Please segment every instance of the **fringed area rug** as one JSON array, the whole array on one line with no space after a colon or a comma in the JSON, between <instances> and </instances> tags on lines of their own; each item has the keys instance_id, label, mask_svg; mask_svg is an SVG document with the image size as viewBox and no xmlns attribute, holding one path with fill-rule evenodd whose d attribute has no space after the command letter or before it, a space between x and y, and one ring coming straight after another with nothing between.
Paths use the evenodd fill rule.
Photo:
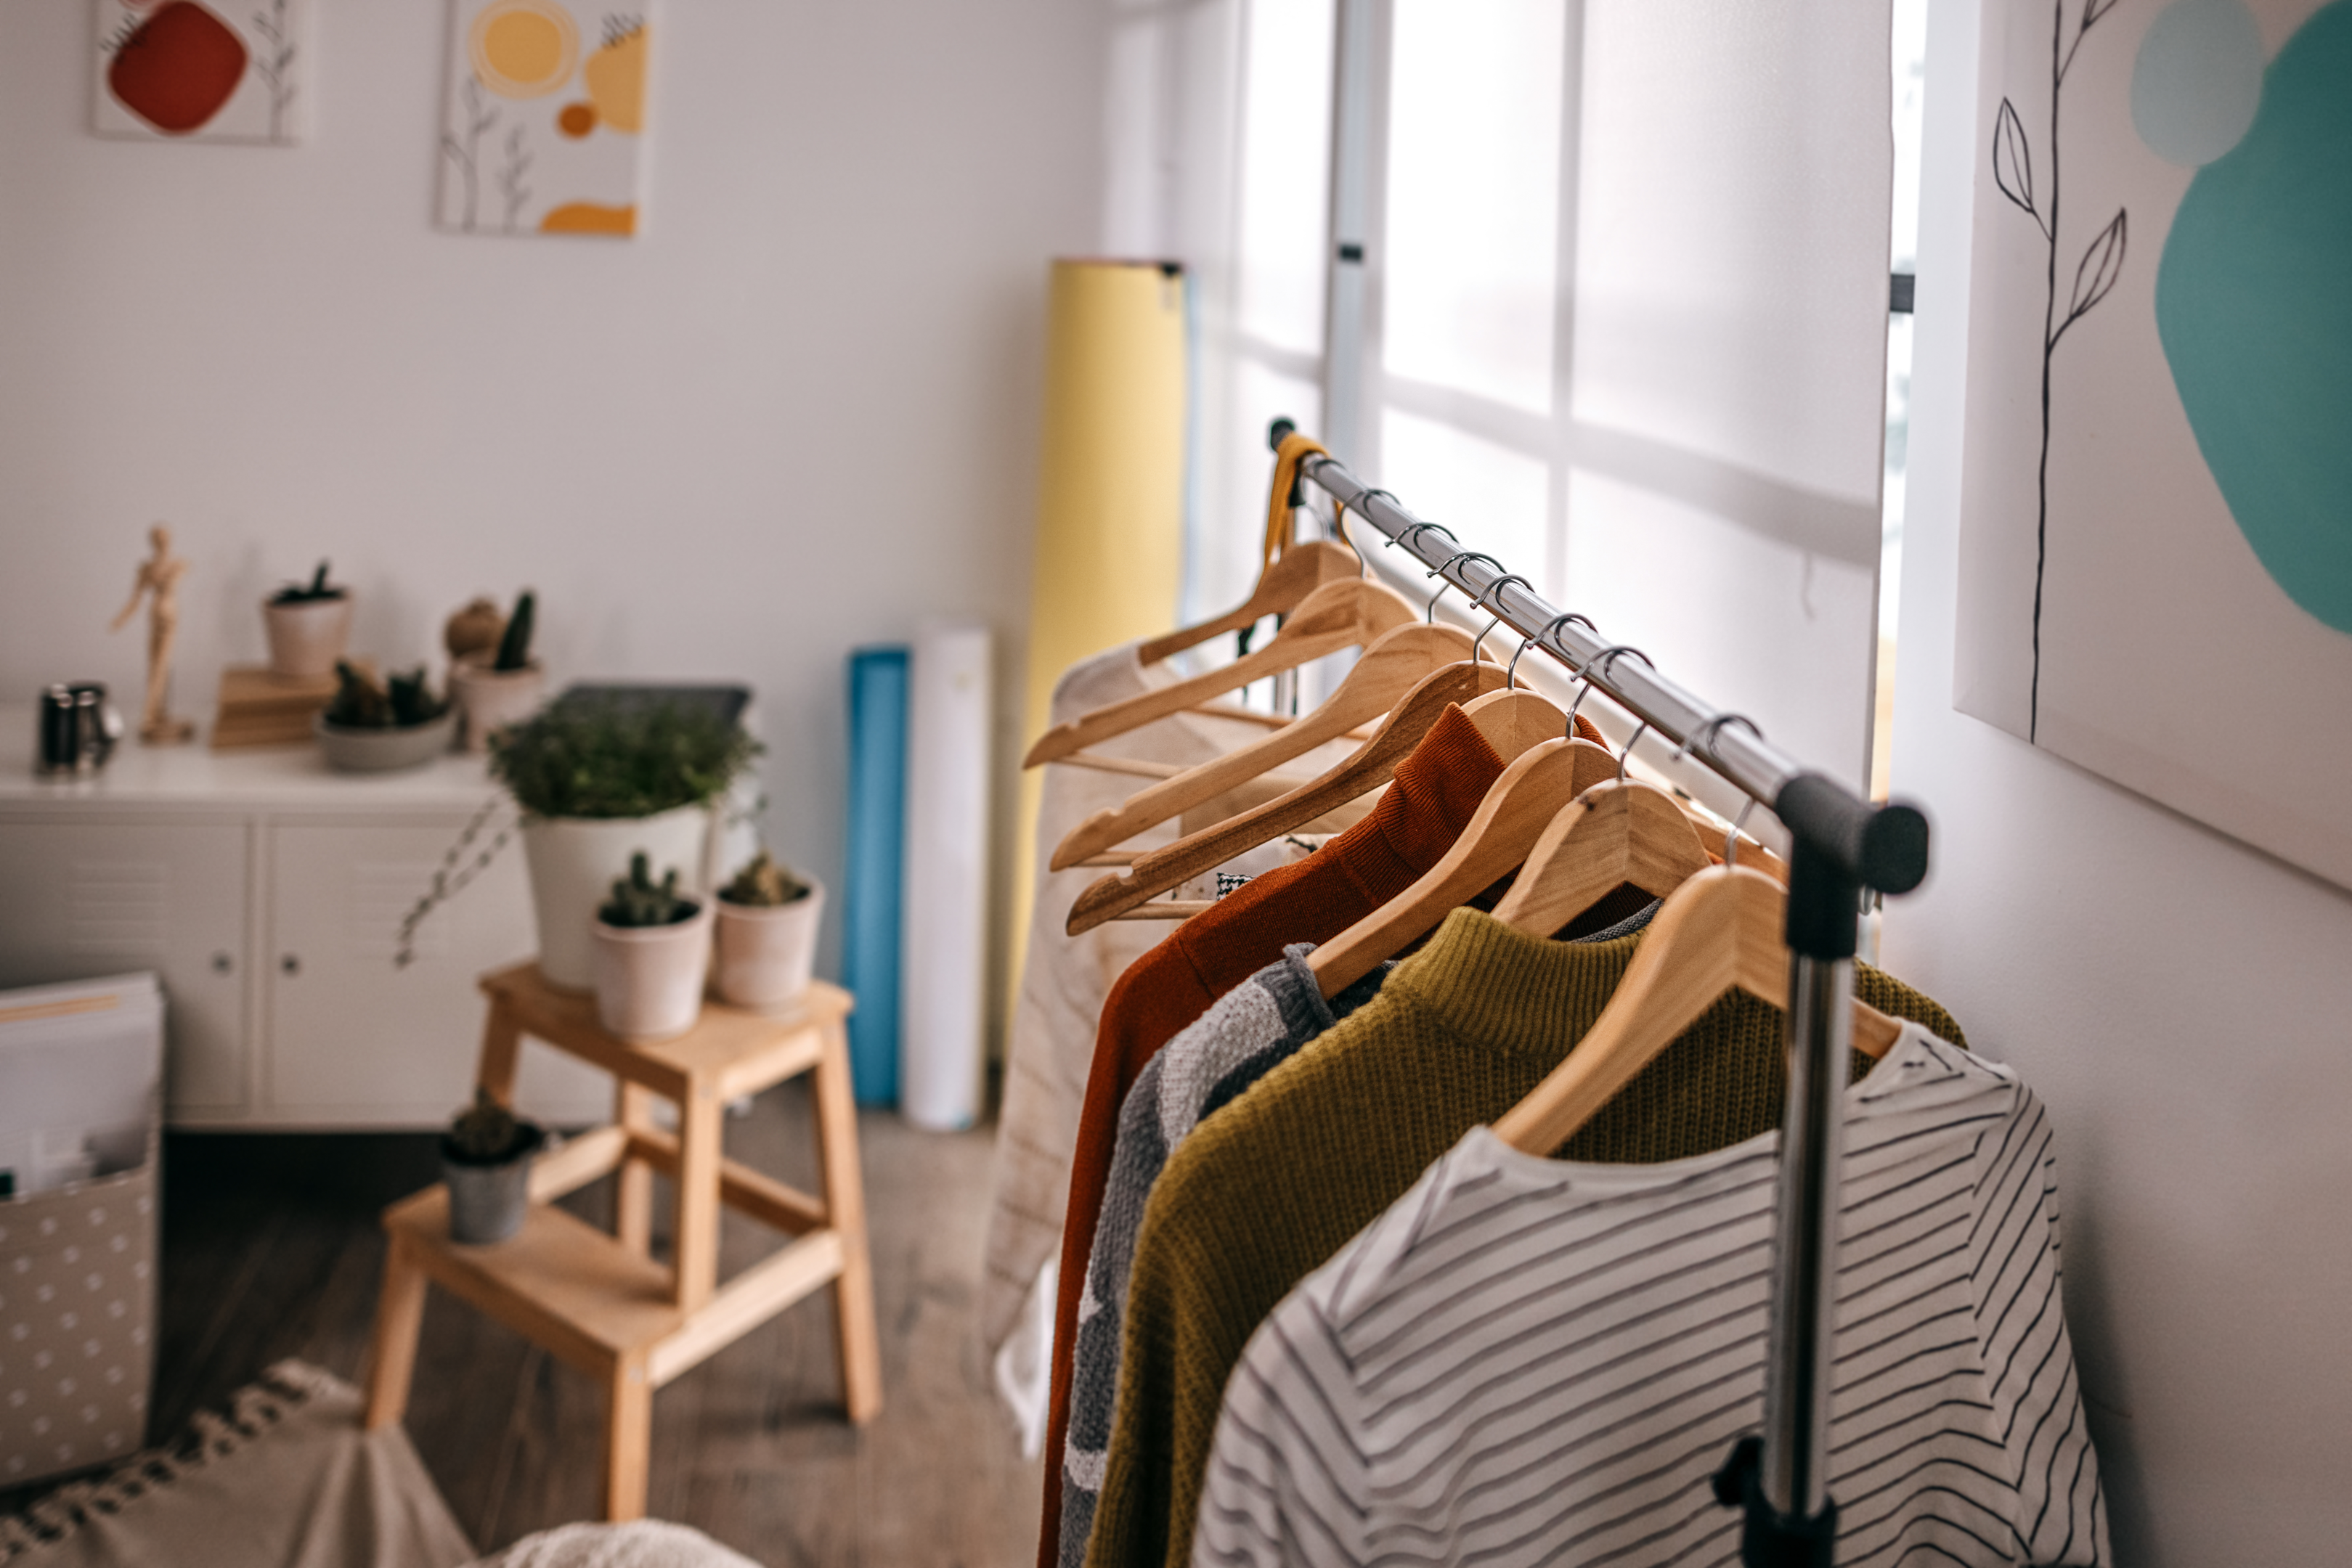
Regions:
<instances>
[{"instance_id":1,"label":"fringed area rug","mask_svg":"<svg viewBox=\"0 0 2352 1568\"><path fill-rule=\"evenodd\" d=\"M226 1416L202 1412L181 1445L144 1451L95 1479L67 1484L20 1516L0 1518L0 1563L10 1568L159 1568L163 1565L220 1564L244 1568L458 1568L476 1555L400 1427L363 1431L360 1391L314 1366L289 1359L234 1396Z\"/></svg>"}]
</instances>

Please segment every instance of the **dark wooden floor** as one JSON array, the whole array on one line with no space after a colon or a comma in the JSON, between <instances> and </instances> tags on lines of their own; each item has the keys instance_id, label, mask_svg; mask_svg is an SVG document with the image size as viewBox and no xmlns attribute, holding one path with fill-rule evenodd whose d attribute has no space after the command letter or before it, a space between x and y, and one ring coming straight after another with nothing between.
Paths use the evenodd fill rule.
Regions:
<instances>
[{"instance_id":1,"label":"dark wooden floor","mask_svg":"<svg viewBox=\"0 0 2352 1568\"><path fill-rule=\"evenodd\" d=\"M656 1396L649 1513L694 1526L770 1567L1013 1564L1034 1557L1038 1467L1019 1458L1011 1427L996 1406L972 1323L989 1171L989 1134L919 1134L889 1113L860 1118L883 1351L886 1408L862 1431L844 1420L832 1345L830 1292L820 1292L688 1373ZM149 1439L169 1439L280 1357L298 1356L353 1382L362 1381L382 1266L381 1207L438 1177L428 1136L175 1134L166 1142L163 1315ZM462 1526L485 1552L553 1523L594 1517L602 1399L586 1380L513 1334L435 1291L426 1312L407 1429ZM791 1082L757 1097L751 1116L728 1120L728 1153L805 1188L817 1183L805 1087ZM730 1215L722 1244L722 1271L741 1268L778 1244L772 1235ZM604 1221L610 1196L601 1182L569 1201L578 1213ZM37 1494L0 1492L0 1513Z\"/></svg>"}]
</instances>

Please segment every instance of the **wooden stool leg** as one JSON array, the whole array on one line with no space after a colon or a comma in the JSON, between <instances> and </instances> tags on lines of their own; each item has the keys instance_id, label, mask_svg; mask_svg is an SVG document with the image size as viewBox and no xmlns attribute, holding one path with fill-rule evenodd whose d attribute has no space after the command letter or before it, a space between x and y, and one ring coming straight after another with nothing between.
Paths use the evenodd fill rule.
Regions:
<instances>
[{"instance_id":1,"label":"wooden stool leg","mask_svg":"<svg viewBox=\"0 0 2352 1568\"><path fill-rule=\"evenodd\" d=\"M520 1042L520 1029L506 1001L494 998L487 1017L478 1071L478 1083L501 1104L512 1108Z\"/></svg>"},{"instance_id":2,"label":"wooden stool leg","mask_svg":"<svg viewBox=\"0 0 2352 1568\"><path fill-rule=\"evenodd\" d=\"M695 1312L709 1301L716 1287L720 1203L719 1176L723 1131L723 1105L711 1084L698 1078L679 1105L679 1160L675 1175L675 1235L673 1244L677 1303L687 1312Z\"/></svg>"},{"instance_id":3,"label":"wooden stool leg","mask_svg":"<svg viewBox=\"0 0 2352 1568\"><path fill-rule=\"evenodd\" d=\"M398 1423L403 1417L414 1372L427 1282L425 1273L408 1257L405 1246L395 1237L388 1249L372 1353L365 1425L371 1430Z\"/></svg>"},{"instance_id":4,"label":"wooden stool leg","mask_svg":"<svg viewBox=\"0 0 2352 1568\"><path fill-rule=\"evenodd\" d=\"M642 1358L624 1358L614 1365L608 1389L609 1403L605 1465L604 1516L608 1521L620 1522L641 1519L646 1511L648 1478L652 1387Z\"/></svg>"},{"instance_id":5,"label":"wooden stool leg","mask_svg":"<svg viewBox=\"0 0 2352 1568\"><path fill-rule=\"evenodd\" d=\"M835 1285L838 1350L847 1414L854 1423L865 1423L881 1409L882 1390L873 1286L856 1136L856 1111L845 1028L837 1021L826 1030L822 1054L814 1072L817 1133L829 1225L840 1237L843 1267Z\"/></svg>"},{"instance_id":6,"label":"wooden stool leg","mask_svg":"<svg viewBox=\"0 0 2352 1568\"><path fill-rule=\"evenodd\" d=\"M651 1242L652 1193L652 1166L642 1158L625 1157L617 1173L614 1236L626 1248L640 1256L649 1254ZM624 1080L616 1080L614 1119L625 1133L640 1133L652 1129L651 1091Z\"/></svg>"}]
</instances>

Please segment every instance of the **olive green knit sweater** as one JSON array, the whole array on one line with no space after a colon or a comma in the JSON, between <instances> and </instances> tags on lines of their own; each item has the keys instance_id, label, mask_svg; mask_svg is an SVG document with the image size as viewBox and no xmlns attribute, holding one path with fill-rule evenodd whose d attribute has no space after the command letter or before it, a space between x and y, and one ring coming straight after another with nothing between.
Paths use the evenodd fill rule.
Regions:
<instances>
[{"instance_id":1,"label":"olive green knit sweater","mask_svg":"<svg viewBox=\"0 0 2352 1568\"><path fill-rule=\"evenodd\" d=\"M1114 1427L1087 1561L1089 1568L1181 1567L1188 1562L1199 1490L1226 1379L1253 1332L1291 1289L1396 1200L1472 1126L1491 1123L1532 1090L1598 1018L1643 937L1575 945L1528 936L1474 909L1454 911L1426 947L1395 969L1378 998L1273 1071L1186 1137L1151 1189L1133 1264ZM1561 1158L1646 1164L1714 1151L1778 1126L1786 1081L1778 1012L1738 991L1721 999L1564 1147ZM1857 966L1856 994L1874 1006L1963 1044L1957 1024L1933 1001L1867 966Z\"/></svg>"}]
</instances>

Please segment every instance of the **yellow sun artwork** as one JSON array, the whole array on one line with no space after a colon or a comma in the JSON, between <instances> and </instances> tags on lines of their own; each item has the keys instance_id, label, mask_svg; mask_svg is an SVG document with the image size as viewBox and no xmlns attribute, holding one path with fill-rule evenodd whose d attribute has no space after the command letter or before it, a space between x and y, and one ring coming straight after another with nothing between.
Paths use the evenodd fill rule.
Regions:
<instances>
[{"instance_id":1,"label":"yellow sun artwork","mask_svg":"<svg viewBox=\"0 0 2352 1568\"><path fill-rule=\"evenodd\" d=\"M436 221L446 230L466 234L629 235L637 230L651 26L644 0L628 12L583 9L567 0L451 0L452 15Z\"/></svg>"},{"instance_id":2,"label":"yellow sun artwork","mask_svg":"<svg viewBox=\"0 0 2352 1568\"><path fill-rule=\"evenodd\" d=\"M552 0L496 0L477 14L468 33L469 52L475 73L485 87L505 98L523 100L558 91L570 78L579 56L578 30L568 10Z\"/></svg>"},{"instance_id":3,"label":"yellow sun artwork","mask_svg":"<svg viewBox=\"0 0 2352 1568\"><path fill-rule=\"evenodd\" d=\"M634 135L641 130L646 39L643 26L619 34L588 58L582 73L600 123L612 130Z\"/></svg>"}]
</instances>

